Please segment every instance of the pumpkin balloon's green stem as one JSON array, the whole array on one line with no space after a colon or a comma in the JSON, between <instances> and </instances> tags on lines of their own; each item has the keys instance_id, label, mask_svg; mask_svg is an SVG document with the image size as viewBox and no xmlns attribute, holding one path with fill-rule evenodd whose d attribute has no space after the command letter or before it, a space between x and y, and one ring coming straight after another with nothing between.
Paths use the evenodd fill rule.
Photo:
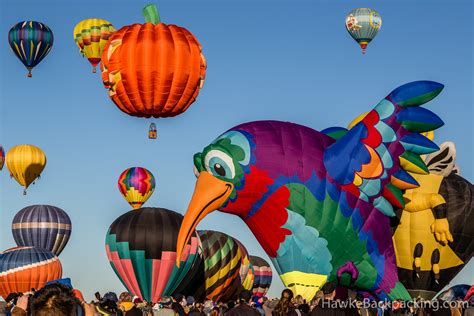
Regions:
<instances>
[{"instance_id":1,"label":"pumpkin balloon's green stem","mask_svg":"<svg viewBox=\"0 0 474 316\"><path fill-rule=\"evenodd\" d=\"M145 18L145 21L148 22L155 24L161 23L160 22L160 16L158 11L156 5L152 4L147 4L143 9L143 14Z\"/></svg>"}]
</instances>

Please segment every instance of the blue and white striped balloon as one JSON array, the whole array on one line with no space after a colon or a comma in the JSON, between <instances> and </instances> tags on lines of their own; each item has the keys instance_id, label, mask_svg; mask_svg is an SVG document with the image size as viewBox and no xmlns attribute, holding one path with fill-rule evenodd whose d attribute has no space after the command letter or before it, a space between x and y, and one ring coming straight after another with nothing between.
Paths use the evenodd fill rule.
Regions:
<instances>
[{"instance_id":1,"label":"blue and white striped balloon","mask_svg":"<svg viewBox=\"0 0 474 316\"><path fill-rule=\"evenodd\" d=\"M48 205L33 205L24 208L17 213L13 219L12 228L13 236L18 246L32 246L49 250L56 255L60 254L66 245L71 234L72 227L70 218L65 211L57 207Z\"/></svg>"}]
</instances>

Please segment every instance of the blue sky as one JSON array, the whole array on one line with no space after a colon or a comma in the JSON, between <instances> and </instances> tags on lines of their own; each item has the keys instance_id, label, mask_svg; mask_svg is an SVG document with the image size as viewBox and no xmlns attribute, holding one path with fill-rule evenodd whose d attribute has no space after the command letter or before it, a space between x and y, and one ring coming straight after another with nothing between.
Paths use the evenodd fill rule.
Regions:
<instances>
[{"instance_id":1,"label":"blue sky","mask_svg":"<svg viewBox=\"0 0 474 316\"><path fill-rule=\"evenodd\" d=\"M144 166L154 173L157 180L156 191L146 205L166 207L183 213L193 190L195 180L192 169L192 155L228 128L246 121L272 119L296 122L319 130L329 126L344 126L360 113L370 109L394 88L409 81L427 79L445 83L445 90L427 106L447 123L436 134L436 142L455 141L458 152L458 162L465 177L473 182L473 71L472 2L459 0L336 1L332 0L227 0L161 0L157 3L163 22L187 27L199 39L208 62L207 76L204 87L195 103L182 116L157 121L159 140L151 141L146 138L149 121L128 116L119 111L109 99L99 74L92 74L90 64L81 57L73 40L73 27L82 19L97 17L111 21L116 28L143 21L141 11L147 0L93 0L71 1L3 0L0 4L0 29L4 43L0 48L0 143L7 149L17 144L30 143L41 147L49 159L40 181L30 189L26 198L17 183L10 179L5 168L0 174L0 249L15 246L10 231L11 220L18 210L32 204L52 204L67 210L73 222L73 234L61 257L65 275L90 298L95 291L124 290L109 265L104 251L104 238L110 223L129 208L117 189L116 180L122 171L131 166ZM34 20L44 22L53 30L55 39L52 51L33 71L33 79L26 78L26 70L10 50L6 40L11 25L23 20ZM381 30L364 55L343 27L345 15L355 7L370 7L378 10L384 20ZM214 212L200 224L198 228L224 231L242 241L251 253L267 258L249 230L239 218ZM269 295L277 296L283 287L276 276ZM472 264L461 278L474 275Z\"/></svg>"}]
</instances>

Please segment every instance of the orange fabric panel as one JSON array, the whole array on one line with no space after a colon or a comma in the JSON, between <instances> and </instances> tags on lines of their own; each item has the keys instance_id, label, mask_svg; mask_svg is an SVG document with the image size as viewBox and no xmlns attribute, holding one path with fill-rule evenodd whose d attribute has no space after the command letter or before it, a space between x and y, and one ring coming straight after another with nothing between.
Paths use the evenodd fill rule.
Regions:
<instances>
[{"instance_id":1,"label":"orange fabric panel","mask_svg":"<svg viewBox=\"0 0 474 316\"><path fill-rule=\"evenodd\" d=\"M145 23L126 26L114 33L104 49L101 66L104 85L108 88L110 97L120 110L132 116L145 117L171 117L183 113L196 99L206 72L206 62L201 52L201 47L198 41L187 29L174 25Z\"/></svg>"}]
</instances>

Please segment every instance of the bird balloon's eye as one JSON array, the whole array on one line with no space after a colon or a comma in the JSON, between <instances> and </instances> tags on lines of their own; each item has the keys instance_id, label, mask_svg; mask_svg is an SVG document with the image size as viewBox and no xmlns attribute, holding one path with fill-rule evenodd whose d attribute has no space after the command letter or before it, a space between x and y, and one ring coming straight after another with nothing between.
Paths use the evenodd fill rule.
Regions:
<instances>
[{"instance_id":1,"label":"bird balloon's eye","mask_svg":"<svg viewBox=\"0 0 474 316\"><path fill-rule=\"evenodd\" d=\"M204 165L207 171L215 176L219 177L223 177L229 179L233 179L235 175L235 168L233 160L228 154L222 151L218 150L210 150L206 155L204 159Z\"/></svg>"},{"instance_id":2,"label":"bird balloon's eye","mask_svg":"<svg viewBox=\"0 0 474 316\"><path fill-rule=\"evenodd\" d=\"M225 170L219 163L215 163L213 167L214 171L221 176L225 176L226 175L226 171Z\"/></svg>"}]
</instances>

